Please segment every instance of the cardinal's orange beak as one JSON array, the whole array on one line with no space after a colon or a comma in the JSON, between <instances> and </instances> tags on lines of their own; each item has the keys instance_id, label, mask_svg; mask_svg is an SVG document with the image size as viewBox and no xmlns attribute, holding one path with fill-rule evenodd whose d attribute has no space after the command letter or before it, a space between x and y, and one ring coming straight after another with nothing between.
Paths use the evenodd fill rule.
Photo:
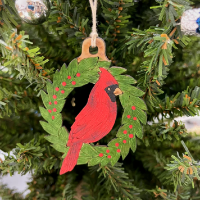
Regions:
<instances>
[{"instance_id":1,"label":"cardinal's orange beak","mask_svg":"<svg viewBox=\"0 0 200 200\"><path fill-rule=\"evenodd\" d=\"M120 90L122 89L116 88L114 92L115 96L121 95L123 92Z\"/></svg>"}]
</instances>

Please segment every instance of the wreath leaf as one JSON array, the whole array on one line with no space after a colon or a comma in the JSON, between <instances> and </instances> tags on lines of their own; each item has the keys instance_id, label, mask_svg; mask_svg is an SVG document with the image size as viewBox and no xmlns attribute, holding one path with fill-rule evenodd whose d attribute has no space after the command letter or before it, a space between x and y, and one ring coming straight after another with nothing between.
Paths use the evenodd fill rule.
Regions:
<instances>
[{"instance_id":1,"label":"wreath leaf","mask_svg":"<svg viewBox=\"0 0 200 200\"><path fill-rule=\"evenodd\" d=\"M62 157L66 156L69 149L66 145L68 140L69 134L65 127L62 126L62 117L61 112L65 103L65 99L74 88L82 86L89 83L96 83L99 77L99 67L106 68L115 78L118 82L119 86L123 93L120 97L120 101L124 110L122 118L122 125L119 129L115 138L109 142L107 146L95 146L83 143L79 156L77 164L84 164L88 163L89 167L100 163L103 166L110 162L113 166L119 159L121 155L124 160L128 154L130 149L135 153L136 147L136 136L142 140L143 135L141 123L145 124L148 118L143 110L147 110L146 105L143 100L138 97L144 96L144 92L132 85L137 82L135 79L127 75L119 75L127 71L126 69L114 66L110 68L111 62L103 61L99 61L97 56L91 58L83 59L79 64L75 58L68 67L64 64L60 71L56 71L53 77L53 83L47 82L47 94L43 91L41 91L41 96L45 107L40 107L41 116L48 122L40 121L40 123L44 130L51 135L44 137L52 144L51 146L60 152L64 153Z\"/></svg>"}]
</instances>

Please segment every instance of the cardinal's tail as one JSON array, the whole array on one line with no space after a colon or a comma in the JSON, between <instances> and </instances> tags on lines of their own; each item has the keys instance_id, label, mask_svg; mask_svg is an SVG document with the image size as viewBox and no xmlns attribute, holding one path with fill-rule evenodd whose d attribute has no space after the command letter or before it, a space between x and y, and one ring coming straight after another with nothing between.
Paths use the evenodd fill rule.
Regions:
<instances>
[{"instance_id":1,"label":"cardinal's tail","mask_svg":"<svg viewBox=\"0 0 200 200\"><path fill-rule=\"evenodd\" d=\"M67 155L64 160L61 167L60 174L61 175L69 171L72 171L75 166L77 163L77 162L79 155L80 150L82 146L82 143L75 143L77 144L73 144L70 148L67 154Z\"/></svg>"}]
</instances>

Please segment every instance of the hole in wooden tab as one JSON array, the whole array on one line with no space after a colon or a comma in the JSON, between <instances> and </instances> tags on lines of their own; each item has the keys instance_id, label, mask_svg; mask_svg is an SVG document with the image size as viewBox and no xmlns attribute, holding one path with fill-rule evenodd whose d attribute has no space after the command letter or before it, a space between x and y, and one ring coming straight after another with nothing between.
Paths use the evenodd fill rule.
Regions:
<instances>
[{"instance_id":1,"label":"hole in wooden tab","mask_svg":"<svg viewBox=\"0 0 200 200\"><path fill-rule=\"evenodd\" d=\"M90 46L89 50L90 54L94 54L93 55L98 53L98 47L92 47Z\"/></svg>"}]
</instances>

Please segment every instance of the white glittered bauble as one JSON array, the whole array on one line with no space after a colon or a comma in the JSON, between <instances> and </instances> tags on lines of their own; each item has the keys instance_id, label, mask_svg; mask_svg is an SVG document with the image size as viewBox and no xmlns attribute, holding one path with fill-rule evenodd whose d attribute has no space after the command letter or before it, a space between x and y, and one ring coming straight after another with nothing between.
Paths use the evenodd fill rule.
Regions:
<instances>
[{"instance_id":1,"label":"white glittered bauble","mask_svg":"<svg viewBox=\"0 0 200 200\"><path fill-rule=\"evenodd\" d=\"M40 24L47 20L48 17L50 13L50 4L49 0L16 0L15 2L15 6L21 19L27 23L32 24Z\"/></svg>"},{"instance_id":2,"label":"white glittered bauble","mask_svg":"<svg viewBox=\"0 0 200 200\"><path fill-rule=\"evenodd\" d=\"M200 8L196 9L191 9L184 12L181 18L181 31L186 35L196 35L200 36L200 34L198 32L199 26L197 22L197 21L200 17Z\"/></svg>"}]
</instances>

